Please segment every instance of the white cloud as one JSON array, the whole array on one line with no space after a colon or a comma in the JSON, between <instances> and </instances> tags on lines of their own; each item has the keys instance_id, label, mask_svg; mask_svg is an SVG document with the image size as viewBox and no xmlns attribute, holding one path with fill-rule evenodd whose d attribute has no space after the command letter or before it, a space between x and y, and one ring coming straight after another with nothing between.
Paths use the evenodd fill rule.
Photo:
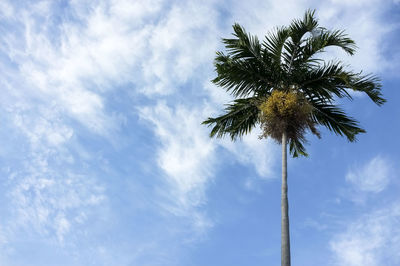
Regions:
<instances>
[{"instance_id":1,"label":"white cloud","mask_svg":"<svg viewBox=\"0 0 400 266\"><path fill-rule=\"evenodd\" d=\"M99 185L95 180L87 176L79 175L65 171L63 175L53 171L45 158L32 158L32 161L27 164L26 172L18 172L11 174L12 178L10 181L14 184L12 190L8 193L10 201L13 207L11 221L4 220L3 222L10 232L7 236L12 239L13 234L18 234L18 232L28 230L30 235L38 234L42 236L51 237L56 236L57 241L62 243L66 234L84 221L85 213L90 213L90 208L97 206L105 200L104 188Z\"/></svg>"},{"instance_id":2,"label":"white cloud","mask_svg":"<svg viewBox=\"0 0 400 266\"><path fill-rule=\"evenodd\" d=\"M150 122L153 128L156 140L161 142L160 146L157 151L157 164L163 171L168 185L168 189L161 189L161 193L173 202L162 202L161 206L175 215L184 216L192 220L194 226L198 229L203 230L213 224L206 214L201 212L201 208L206 202L206 194L208 185L215 176L215 165L221 163L218 159L218 146L227 150L231 153L231 159L245 165L250 165L255 168L259 176L266 178L273 178L272 168L276 158L276 145L259 139L257 133L255 132L234 143L227 138L223 140L210 140L209 135L210 129L200 124L210 112L210 107L206 105L200 106L194 106L190 108L180 105L173 107L168 106L165 102L158 102L156 106L149 106L140 108L140 118Z\"/></svg>"},{"instance_id":3,"label":"white cloud","mask_svg":"<svg viewBox=\"0 0 400 266\"><path fill-rule=\"evenodd\" d=\"M2 78L2 83L8 83L7 99L2 99L5 108L12 117L13 126L19 130L29 143L28 154L37 161L35 165L27 165L26 168L46 168L41 173L34 169L35 174L24 173L17 176L14 195L27 205L15 201L20 224L33 223L39 232L54 231L60 241L72 230L74 218L59 210L62 206L45 204L44 197L59 197L55 193L61 193L62 188L73 193L75 187L62 182L69 179L64 171L57 175L59 180L48 176L48 171L55 173L57 167L68 168L67 163L77 161L67 149L73 136L79 137L80 132L68 121L71 117L96 134L107 135L117 126L116 117L107 111L107 95L120 86L136 87L137 91L149 95L166 95L174 92L191 77L202 64L211 60L218 41L211 33L215 33L214 10L211 5L205 5L193 2L165 6L163 1L154 0L141 3L129 1L104 1L96 2L70 1L67 11L73 19L51 19L57 7L52 1L36 2L15 10L9 7L6 17L14 21L15 29L3 35L1 52L7 55L18 68L3 67L10 73ZM174 212L183 213L194 206L199 206L205 201L204 190L212 171L205 163L211 161L208 157L213 146L209 141L205 128L201 134L189 128L200 128L191 112L185 106L175 111L186 124L187 128L181 127L182 138L175 141L175 135L181 133L169 127L162 138L165 149L158 152L158 163L173 183L171 195L175 193L179 203ZM196 227L206 227L210 222L198 211L193 217ZM40 188L31 188L36 192L32 194L24 187L31 187L36 183L44 185ZM30 194L39 202L34 206L28 204ZM57 157L58 166L50 166L48 161ZM70 210L85 208L82 204L76 203ZM172 121L165 121L162 127L169 126ZM60 158L61 153L70 159ZM13 7L6 2L2 5ZM55 20L62 23L54 25ZM46 180L51 183L41 184Z\"/></svg>"},{"instance_id":4,"label":"white cloud","mask_svg":"<svg viewBox=\"0 0 400 266\"><path fill-rule=\"evenodd\" d=\"M191 109L181 106L174 108L170 108L164 102L160 102L154 107L145 107L140 110L140 114L141 118L149 121L154 128L155 136L161 142L161 146L158 151L157 156L157 162L159 167L166 173L166 177L170 186L168 195L177 206L168 206L166 207L177 215L190 215L192 208L203 204L205 199L204 195L207 184L212 176L215 157L213 153L215 146L208 136L206 130L201 124L201 119L204 115L204 111L199 108Z\"/></svg>"},{"instance_id":5,"label":"white cloud","mask_svg":"<svg viewBox=\"0 0 400 266\"><path fill-rule=\"evenodd\" d=\"M207 3L199 3L192 1L186 1L185 3L173 4L170 10L161 18L159 23L152 29L152 35L149 41L149 56L143 62L144 87L141 91L147 95L158 94L169 94L177 91L178 86L188 81L189 78L194 78L195 70L200 68L202 65L211 61L216 47L218 43L218 39L216 33L216 23L217 15L212 6Z\"/></svg>"},{"instance_id":6,"label":"white cloud","mask_svg":"<svg viewBox=\"0 0 400 266\"><path fill-rule=\"evenodd\" d=\"M386 5L379 1L371 0L373 1L333 1L331 5L323 5L318 13L320 14L321 22L329 28L333 28L344 29L356 43L358 48L356 54L350 57L340 50L329 50L328 55L332 58L338 57L357 71L363 70L367 73L371 72L377 74L383 74L389 70L395 69L395 65L391 58L385 58L384 53L385 47L382 45L388 34L393 33L397 26L388 22L384 23L382 19L390 2L385 0ZM357 9L357 16L354 16L354 9Z\"/></svg>"},{"instance_id":7,"label":"white cloud","mask_svg":"<svg viewBox=\"0 0 400 266\"><path fill-rule=\"evenodd\" d=\"M213 175L216 143L230 151L240 163L254 165L261 176L270 176L271 172L270 168L274 157L264 152L270 150L270 145L258 140L256 134L244 137L243 141L233 144L228 140L214 142L208 138L209 129L200 124L223 98L228 98L221 88L210 87L209 76L204 74L212 67L211 63L219 42L216 25L212 21L216 20L216 14L212 4L207 2L200 4L189 1L181 6L174 5L153 29L150 44L152 53L150 59L144 63L144 74L146 82L142 92L147 95L171 93L176 92L180 84L184 84L189 78L202 78L199 88L204 87L211 97L208 105L194 99L188 100L188 104L182 104L174 108L160 103L153 107L147 106L141 110L141 117L153 123L155 135L161 140L161 146L157 153L158 165L167 175L169 182L173 184L171 192L179 203L181 210L174 209L175 214L188 212L185 206L200 206L205 200L205 190ZM204 64L209 64L204 73L193 72ZM221 90L221 94L215 93L214 89Z\"/></svg>"},{"instance_id":8,"label":"white cloud","mask_svg":"<svg viewBox=\"0 0 400 266\"><path fill-rule=\"evenodd\" d=\"M14 18L18 20L18 30L3 35L6 45L1 48L18 65L19 71L11 76L28 91L44 101L56 104L70 116L97 133L105 134L115 126L115 118L106 112L104 98L108 92L119 85L130 86L134 84L139 91L147 95L161 94L165 95L175 92L179 86L187 81L203 63L211 61L218 41L215 24L216 14L211 5L205 5L186 1L184 5L173 4L162 11L163 1L154 1L143 3L126 1L118 1L91 3L84 9L79 2L71 2L70 7L75 20L63 20L61 25L54 25L49 18L53 11L51 2L40 2L18 11ZM153 17L163 11L159 20ZM47 23L43 24L43 18Z\"/></svg>"},{"instance_id":9,"label":"white cloud","mask_svg":"<svg viewBox=\"0 0 400 266\"><path fill-rule=\"evenodd\" d=\"M368 162L362 166L354 167L346 173L346 181L350 182L354 187L357 190L365 192L369 192L378 193L382 191L386 188L390 181L391 173L391 165L387 160L380 156L376 156Z\"/></svg>"},{"instance_id":10,"label":"white cloud","mask_svg":"<svg viewBox=\"0 0 400 266\"><path fill-rule=\"evenodd\" d=\"M14 109L13 114L14 112L14 125L18 128L26 135L29 140L30 144L36 148L44 147L49 146L53 147L57 147L63 144L70 139L73 135L73 129L63 124L57 116L53 113L48 113L49 110L43 110L46 112L41 116L38 114L34 116L21 112L17 109Z\"/></svg>"},{"instance_id":11,"label":"white cloud","mask_svg":"<svg viewBox=\"0 0 400 266\"><path fill-rule=\"evenodd\" d=\"M70 231L71 225L69 220L65 218L65 214L59 213L54 219L54 224L56 229L56 233L58 240L62 242L64 239L64 235Z\"/></svg>"},{"instance_id":12,"label":"white cloud","mask_svg":"<svg viewBox=\"0 0 400 266\"><path fill-rule=\"evenodd\" d=\"M1 13L0 13L1 15L6 17L7 18L13 17L12 16L14 12L14 9L12 5L11 5L7 2L2 2L4 1L0 2L0 7Z\"/></svg>"},{"instance_id":13,"label":"white cloud","mask_svg":"<svg viewBox=\"0 0 400 266\"><path fill-rule=\"evenodd\" d=\"M235 142L236 143L231 142L229 138L224 139L221 143L222 146L231 152L232 152L234 157L241 163L245 165L251 165L256 171L259 176L265 178L275 178L273 168L276 162L277 157L279 158L280 151L278 145L274 144L271 139L265 140L258 137L261 133L261 131L258 127L253 130L251 134L243 136L242 140Z\"/></svg>"},{"instance_id":14,"label":"white cloud","mask_svg":"<svg viewBox=\"0 0 400 266\"><path fill-rule=\"evenodd\" d=\"M268 31L272 30L277 26L287 25L295 18L302 17L305 11L310 5L302 1L291 0L287 1L266 1L252 0L250 1L235 3L236 8L232 9L232 16L234 20L245 27L250 33L255 34L262 40ZM251 16L248 15L250 12Z\"/></svg>"},{"instance_id":15,"label":"white cloud","mask_svg":"<svg viewBox=\"0 0 400 266\"><path fill-rule=\"evenodd\" d=\"M104 96L118 86L130 84L135 79L134 68L141 69L139 59L146 56L144 51L151 32L151 26L143 27L143 20L158 11L162 1L152 1L132 3L128 1L98 2L89 2L80 7L81 2L70 2L64 11L69 12L69 16L54 18L61 15L55 13L58 7L51 1L32 2L14 9L12 4L2 1L2 13L11 25L1 37L0 53L8 58L10 62L1 60L0 64L3 74L0 80L5 90L0 100L10 122L8 126L21 134L16 137L20 143L29 144L19 151L27 161L20 165L18 171L10 172L9 207L13 211L13 215L2 220L1 225L9 231L4 237L12 242L19 232L26 230L43 238L57 239L60 244L65 238L79 232L78 227L90 219L90 210L99 205L106 197L102 187L93 174L83 174L75 169L82 158L77 159L70 145L74 136L80 137L82 132L70 119L78 121L93 133L107 136L118 124L118 116L108 112Z\"/></svg>"},{"instance_id":16,"label":"white cloud","mask_svg":"<svg viewBox=\"0 0 400 266\"><path fill-rule=\"evenodd\" d=\"M2 37L5 45L1 48L18 67L18 71L8 77L20 86L12 89L24 90L29 95L46 103L51 103L58 106L66 114L80 122L95 132L105 134L115 126L114 117L106 112L105 107L104 94L113 87L122 84L129 84L133 80L134 67L139 67L138 59L145 56L146 41L150 35L150 27L134 28L126 28L131 21L127 20L126 14L130 9L138 13L137 4L128 5L126 2L122 11L117 2L109 5L91 3L88 13L79 20L63 20L60 25L54 25L48 16L54 16L51 2L42 2L35 4L31 4L25 9L20 9L14 18L16 20L14 32L8 32ZM140 9L142 18L151 15L154 11L154 7Z\"/></svg>"},{"instance_id":17,"label":"white cloud","mask_svg":"<svg viewBox=\"0 0 400 266\"><path fill-rule=\"evenodd\" d=\"M345 231L334 236L330 243L330 248L334 255L333 265L360 266L400 265L400 255L398 251L400 250L400 229L398 225L400 220L400 203L397 202L392 205L367 215L362 216L358 220L347 225Z\"/></svg>"}]
</instances>

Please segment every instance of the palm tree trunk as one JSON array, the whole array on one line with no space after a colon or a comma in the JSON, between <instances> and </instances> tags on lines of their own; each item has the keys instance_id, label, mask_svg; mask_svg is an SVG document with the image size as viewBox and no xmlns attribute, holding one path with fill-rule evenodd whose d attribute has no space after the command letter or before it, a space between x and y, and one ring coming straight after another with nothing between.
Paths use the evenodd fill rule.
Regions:
<instances>
[{"instance_id":1,"label":"palm tree trunk","mask_svg":"<svg viewBox=\"0 0 400 266\"><path fill-rule=\"evenodd\" d=\"M281 259L281 266L290 266L290 242L289 225L288 204L287 189L288 191L287 180L287 135L285 131L282 135L282 179L281 202Z\"/></svg>"}]
</instances>

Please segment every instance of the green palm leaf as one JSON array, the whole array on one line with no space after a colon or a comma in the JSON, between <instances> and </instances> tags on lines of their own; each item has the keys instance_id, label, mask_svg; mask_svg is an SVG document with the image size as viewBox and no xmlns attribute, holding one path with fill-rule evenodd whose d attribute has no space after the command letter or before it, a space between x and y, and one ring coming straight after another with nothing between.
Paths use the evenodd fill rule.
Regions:
<instances>
[{"instance_id":1,"label":"green palm leaf","mask_svg":"<svg viewBox=\"0 0 400 266\"><path fill-rule=\"evenodd\" d=\"M229 104L225 109L226 113L216 118L209 118L202 123L206 125L213 126L209 137L216 137L220 138L227 134L234 140L250 132L256 125L258 121L258 115L259 111L255 103L255 98L249 98L245 99L238 99L234 100L233 104Z\"/></svg>"},{"instance_id":2,"label":"green palm leaf","mask_svg":"<svg viewBox=\"0 0 400 266\"><path fill-rule=\"evenodd\" d=\"M215 61L215 65L218 76L213 81L217 85L225 88L229 92L236 97L245 97L253 93L264 90L273 86L272 79L268 70L263 67L260 63L249 60L236 60L218 51Z\"/></svg>"},{"instance_id":3,"label":"green palm leaf","mask_svg":"<svg viewBox=\"0 0 400 266\"><path fill-rule=\"evenodd\" d=\"M330 104L314 102L312 103L313 107L313 117L317 123L324 126L338 135L342 136L346 136L350 142L356 141L356 135L360 133L365 133L365 130L359 127L357 121L352 118L347 116L344 111L339 108L338 106Z\"/></svg>"}]
</instances>

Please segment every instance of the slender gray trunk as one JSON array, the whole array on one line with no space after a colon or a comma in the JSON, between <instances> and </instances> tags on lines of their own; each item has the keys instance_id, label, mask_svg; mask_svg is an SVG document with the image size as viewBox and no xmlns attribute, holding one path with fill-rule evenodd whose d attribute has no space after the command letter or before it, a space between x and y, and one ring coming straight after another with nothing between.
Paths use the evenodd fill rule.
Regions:
<instances>
[{"instance_id":1,"label":"slender gray trunk","mask_svg":"<svg viewBox=\"0 0 400 266\"><path fill-rule=\"evenodd\" d=\"M285 131L282 135L282 179L281 202L281 259L281 266L290 266L290 242L289 225L288 204L287 189L288 191L287 180L287 135Z\"/></svg>"}]
</instances>

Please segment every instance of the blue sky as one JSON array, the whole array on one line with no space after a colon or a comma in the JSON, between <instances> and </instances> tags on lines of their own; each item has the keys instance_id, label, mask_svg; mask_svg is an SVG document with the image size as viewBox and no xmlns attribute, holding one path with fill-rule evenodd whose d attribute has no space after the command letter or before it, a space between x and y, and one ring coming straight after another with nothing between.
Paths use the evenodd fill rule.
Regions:
<instances>
[{"instance_id":1,"label":"blue sky","mask_svg":"<svg viewBox=\"0 0 400 266\"><path fill-rule=\"evenodd\" d=\"M309 136L309 158L289 160L289 198L293 265L369 266L400 265L400 201L399 134L400 126L399 87L400 55L400 4L399 0L263 1L205 1L129 0L14 1L0 0L0 174L0 266L34 265L203 266L279 265L280 258L280 147L272 141L259 140L257 130L234 144L229 139L213 140L208 138L208 129L200 124L206 117L221 113L222 105L231 100L230 96L209 82L214 76L212 61L216 51L222 48L220 38L231 35L231 26L235 21L260 38L275 26L288 24L291 19L302 16L306 8L315 8L322 26L346 29L359 48L357 54L349 58L339 51L328 50L325 58L339 58L357 70L375 73L383 79L383 92L388 101L381 109L361 94L352 102L341 102L348 112L359 120L368 133L360 136L356 144L322 130L322 140Z\"/></svg>"}]
</instances>

